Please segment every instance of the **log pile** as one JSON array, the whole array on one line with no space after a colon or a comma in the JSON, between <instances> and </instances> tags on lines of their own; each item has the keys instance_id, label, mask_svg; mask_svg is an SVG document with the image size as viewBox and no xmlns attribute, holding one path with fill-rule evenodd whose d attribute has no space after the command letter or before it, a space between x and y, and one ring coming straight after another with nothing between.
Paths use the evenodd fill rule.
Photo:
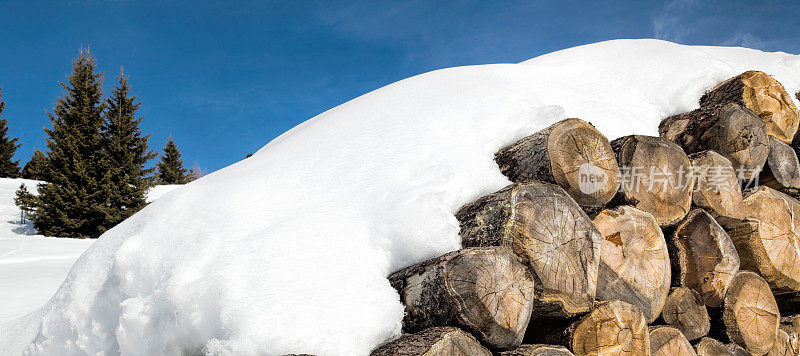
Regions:
<instances>
[{"instance_id":1,"label":"log pile","mask_svg":"<svg viewBox=\"0 0 800 356\"><path fill-rule=\"evenodd\" d=\"M658 128L659 136L629 135L610 141L588 122L574 118L560 121L498 151L494 156L499 169L513 184L463 205L455 214L460 226L461 249L393 272L388 278L406 308L402 336L374 350L373 355L752 355L800 355L800 200L800 137L797 133L800 116L791 97L779 82L762 72L749 71L718 84L700 98L700 109L664 118Z\"/></svg>"}]
</instances>

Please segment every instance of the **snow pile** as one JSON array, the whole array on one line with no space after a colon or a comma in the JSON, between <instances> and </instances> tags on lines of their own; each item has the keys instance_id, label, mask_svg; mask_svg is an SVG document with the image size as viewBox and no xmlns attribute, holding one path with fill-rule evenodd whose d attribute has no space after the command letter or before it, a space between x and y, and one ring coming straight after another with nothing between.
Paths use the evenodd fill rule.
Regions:
<instances>
[{"instance_id":1,"label":"snow pile","mask_svg":"<svg viewBox=\"0 0 800 356\"><path fill-rule=\"evenodd\" d=\"M86 353L169 354L204 352L208 354L257 354L310 353L324 355L362 355L399 333L403 309L385 277L393 270L458 248L458 224L453 214L462 204L509 184L492 161L495 150L565 117L579 117L593 123L610 138L631 133L655 134L658 122L664 116L696 108L700 95L719 81L753 68L773 75L792 92L800 90L800 56L735 48L689 47L656 40L618 40L574 48L539 57L520 64L502 64L444 69L406 79L355 99L303 123L269 143L254 156L176 190L102 236L76 263L56 295L38 312L0 328L0 353L82 354Z\"/></svg>"}]
</instances>

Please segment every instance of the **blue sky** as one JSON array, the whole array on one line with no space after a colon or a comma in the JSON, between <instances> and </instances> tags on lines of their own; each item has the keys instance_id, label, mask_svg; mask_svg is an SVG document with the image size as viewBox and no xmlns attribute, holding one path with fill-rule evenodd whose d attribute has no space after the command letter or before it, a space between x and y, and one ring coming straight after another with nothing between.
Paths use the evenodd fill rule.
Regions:
<instances>
[{"instance_id":1,"label":"blue sky","mask_svg":"<svg viewBox=\"0 0 800 356\"><path fill-rule=\"evenodd\" d=\"M35 147L45 148L43 128L49 125L45 112L62 93L57 81L63 81L80 47L90 47L106 77L108 91L122 66L143 106L143 130L151 135L150 147L159 151L171 134L182 151L187 167L196 163L209 172L234 163L300 122L360 95L407 77L445 67L477 64L518 62L546 53L578 45L618 38L660 38L686 44L743 46L765 50L800 53L800 1L418 1L69 1L0 1L0 84L6 108L1 117L9 120L11 135L19 137L23 145L15 157L25 163Z\"/></svg>"}]
</instances>

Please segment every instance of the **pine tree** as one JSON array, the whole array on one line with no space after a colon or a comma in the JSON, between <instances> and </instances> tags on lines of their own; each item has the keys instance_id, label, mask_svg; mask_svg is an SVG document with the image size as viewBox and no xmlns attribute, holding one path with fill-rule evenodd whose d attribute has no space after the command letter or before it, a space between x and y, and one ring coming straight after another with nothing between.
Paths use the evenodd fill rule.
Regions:
<instances>
[{"instance_id":1,"label":"pine tree","mask_svg":"<svg viewBox=\"0 0 800 356\"><path fill-rule=\"evenodd\" d=\"M170 137L163 151L160 162L157 164L158 176L158 182L161 184L183 184L187 183L187 169L184 168L181 154L173 140L172 137Z\"/></svg>"},{"instance_id":2,"label":"pine tree","mask_svg":"<svg viewBox=\"0 0 800 356\"><path fill-rule=\"evenodd\" d=\"M118 84L112 91L112 95L106 102L107 109L103 129L103 145L105 157L106 173L102 180L103 191L106 195L105 221L103 227L112 227L138 211L146 205L146 192L153 184L152 172L155 168L145 168L145 164L157 155L148 149L148 139L150 135L143 135L140 129L141 117L136 118L136 112L142 104L136 102L136 96L129 96L130 87L127 78L121 70L118 80Z\"/></svg>"},{"instance_id":3,"label":"pine tree","mask_svg":"<svg viewBox=\"0 0 800 356\"><path fill-rule=\"evenodd\" d=\"M37 197L29 192L25 184L21 184L15 194L14 203L19 207L23 214L23 216L29 219L34 219L36 215Z\"/></svg>"},{"instance_id":4,"label":"pine tree","mask_svg":"<svg viewBox=\"0 0 800 356\"><path fill-rule=\"evenodd\" d=\"M46 156L37 148L29 161L25 165L22 170L21 173L22 178L28 179L39 180L45 180L47 160Z\"/></svg>"},{"instance_id":5,"label":"pine tree","mask_svg":"<svg viewBox=\"0 0 800 356\"><path fill-rule=\"evenodd\" d=\"M81 51L78 58L74 61L72 71L66 83L61 83L65 95L55 103L53 111L47 113L53 127L45 130L47 137L47 167L44 177L47 183L40 185L34 226L41 234L52 236L86 238L95 238L111 226L105 226L105 213L107 209L100 183L107 165L104 161L101 130L103 123L104 104L102 97L102 87L103 75L96 72L95 59L89 54Z\"/></svg>"},{"instance_id":6,"label":"pine tree","mask_svg":"<svg viewBox=\"0 0 800 356\"><path fill-rule=\"evenodd\" d=\"M13 157L16 151L21 146L15 142L17 142L18 138L9 139L7 136L8 130L7 120L0 118L0 177L16 178L19 177L19 160L14 161ZM6 103L0 100L0 114L2 114ZM2 98L2 94L0 91L0 99Z\"/></svg>"}]
</instances>

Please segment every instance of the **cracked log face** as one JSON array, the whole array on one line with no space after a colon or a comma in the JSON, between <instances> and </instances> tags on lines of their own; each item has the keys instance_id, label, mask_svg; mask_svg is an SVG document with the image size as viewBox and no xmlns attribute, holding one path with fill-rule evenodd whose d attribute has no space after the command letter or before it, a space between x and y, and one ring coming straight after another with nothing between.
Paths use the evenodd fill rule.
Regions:
<instances>
[{"instance_id":1,"label":"cracked log face","mask_svg":"<svg viewBox=\"0 0 800 356\"><path fill-rule=\"evenodd\" d=\"M594 218L594 223L602 237L601 258L598 275L597 298L603 300L622 300L637 306L643 313L648 322L653 322L659 315L669 292L670 278L670 262L665 239L654 217L649 213L627 206L622 206L612 210L603 210Z\"/></svg>"},{"instance_id":2,"label":"cracked log face","mask_svg":"<svg viewBox=\"0 0 800 356\"><path fill-rule=\"evenodd\" d=\"M420 355L427 356L492 356L491 352L484 347L471 335L457 328L451 327L433 327L414 334L407 334L374 350L370 355L373 356L416 356Z\"/></svg>"},{"instance_id":3,"label":"cracked log face","mask_svg":"<svg viewBox=\"0 0 800 356\"><path fill-rule=\"evenodd\" d=\"M722 318L725 326L725 331L730 340L746 349L750 353L760 355L767 353L771 348L776 339L780 317L776 302L766 281L757 274L749 271L740 271L734 278L724 299Z\"/></svg>"},{"instance_id":4,"label":"cracked log face","mask_svg":"<svg viewBox=\"0 0 800 356\"><path fill-rule=\"evenodd\" d=\"M394 273L389 278L393 288L397 289L406 308L404 327L407 332L416 332L432 326L456 326L470 332L489 347L502 350L513 349L520 345L530 317L533 305L534 284L532 276L511 251L505 248L471 248L453 252L432 260L426 261Z\"/></svg>"},{"instance_id":5,"label":"cracked log face","mask_svg":"<svg viewBox=\"0 0 800 356\"><path fill-rule=\"evenodd\" d=\"M785 143L777 139L770 137L770 152L767 159L767 163L759 179L760 184L764 185L783 192L795 197L800 193L800 163L794 149Z\"/></svg>"},{"instance_id":6,"label":"cracked log face","mask_svg":"<svg viewBox=\"0 0 800 356\"><path fill-rule=\"evenodd\" d=\"M800 202L784 194L767 187L761 186L758 191L746 197L744 203L750 215L744 222L730 229L729 234L738 251L741 262L741 269L759 272L776 292L800 291L800 223Z\"/></svg>"},{"instance_id":7,"label":"cracked log face","mask_svg":"<svg viewBox=\"0 0 800 356\"><path fill-rule=\"evenodd\" d=\"M463 207L456 215L461 224L462 246L510 246L533 273L536 283L536 292L534 316L560 316L567 317L587 312L591 309L596 294L597 274L599 259L600 236L589 218L563 189L555 185L535 181L526 183L515 184Z\"/></svg>"},{"instance_id":8,"label":"cracked log face","mask_svg":"<svg viewBox=\"0 0 800 356\"><path fill-rule=\"evenodd\" d=\"M669 356L678 355L687 356L696 355L695 350L683 334L675 327L661 325L650 327L650 355L655 356Z\"/></svg>"},{"instance_id":9,"label":"cracked log face","mask_svg":"<svg viewBox=\"0 0 800 356\"><path fill-rule=\"evenodd\" d=\"M502 352L499 356L574 356L568 349L563 346L540 344L524 344L515 350Z\"/></svg>"},{"instance_id":10,"label":"cracked log face","mask_svg":"<svg viewBox=\"0 0 800 356\"><path fill-rule=\"evenodd\" d=\"M611 143L622 171L621 191L616 199L620 200L637 208L652 214L660 226L670 226L675 224L683 218L690 209L694 182L691 172L691 162L681 147L674 143L658 137L630 135L615 140Z\"/></svg>"},{"instance_id":11,"label":"cracked log face","mask_svg":"<svg viewBox=\"0 0 800 356\"><path fill-rule=\"evenodd\" d=\"M649 331L647 326L647 322L639 309L631 304L621 301L612 301L600 304L589 314L581 319L573 328L571 346L574 355L649 355L650 349Z\"/></svg>"},{"instance_id":12,"label":"cracked log face","mask_svg":"<svg viewBox=\"0 0 800 356\"><path fill-rule=\"evenodd\" d=\"M735 103L745 106L762 119L765 124L768 134L786 143L790 143L797 132L800 119L798 112L790 96L779 82L765 73L758 71L749 71L723 82L701 97L700 102L701 106L707 106L731 103Z\"/></svg>"},{"instance_id":13,"label":"cracked log face","mask_svg":"<svg viewBox=\"0 0 800 356\"><path fill-rule=\"evenodd\" d=\"M702 302L698 293L690 288L683 287L673 288L669 295L662 311L662 317L665 322L678 330L689 340L694 340L707 335L710 329L710 324L709 315L706 307Z\"/></svg>"},{"instance_id":14,"label":"cracked log face","mask_svg":"<svg viewBox=\"0 0 800 356\"><path fill-rule=\"evenodd\" d=\"M708 213L701 209L695 209L678 225L669 243L672 248L680 284L699 293L702 303L710 307L718 307L721 303L729 284L740 267L740 259L734 244L729 236L724 230Z\"/></svg>"},{"instance_id":15,"label":"cracked log face","mask_svg":"<svg viewBox=\"0 0 800 356\"><path fill-rule=\"evenodd\" d=\"M619 169L608 139L588 123L579 119L573 118L560 121L543 130L524 138L512 145L501 150L495 154L495 159L504 175L514 182L524 182L535 180L558 184L580 205L589 208L600 208L612 199L619 187Z\"/></svg>"},{"instance_id":16,"label":"cracked log face","mask_svg":"<svg viewBox=\"0 0 800 356\"><path fill-rule=\"evenodd\" d=\"M743 206L743 196L737 178L737 174L729 160L715 151L700 151L689 156L692 164L695 181L695 189L692 196L693 203L709 212L719 224L724 226L739 221L744 218Z\"/></svg>"},{"instance_id":17,"label":"cracked log face","mask_svg":"<svg viewBox=\"0 0 800 356\"><path fill-rule=\"evenodd\" d=\"M769 352L765 355L770 356L796 356L800 355L800 350L798 347L798 341L796 335L790 335L782 329L779 329L777 335L776 340Z\"/></svg>"}]
</instances>

